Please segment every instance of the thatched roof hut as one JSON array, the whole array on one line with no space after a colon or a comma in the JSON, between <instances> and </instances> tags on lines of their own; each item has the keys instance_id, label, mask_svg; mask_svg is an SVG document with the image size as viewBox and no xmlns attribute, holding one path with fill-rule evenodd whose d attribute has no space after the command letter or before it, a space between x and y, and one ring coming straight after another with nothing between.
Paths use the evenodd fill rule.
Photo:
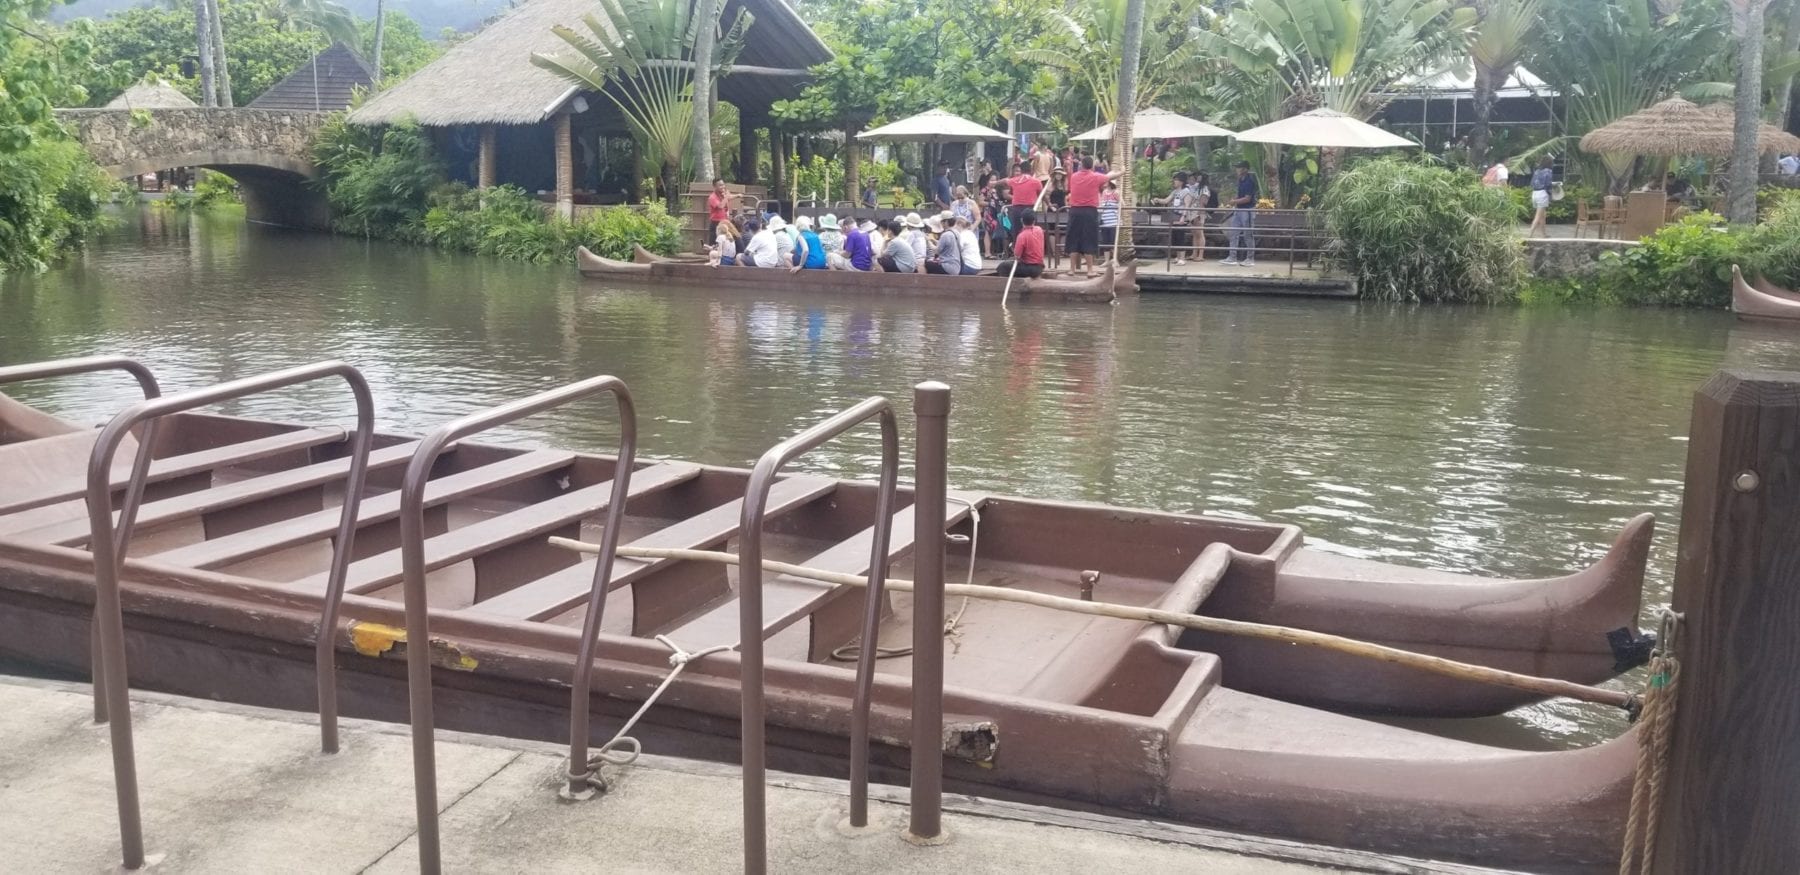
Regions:
<instances>
[{"instance_id":1,"label":"thatched roof hut","mask_svg":"<svg viewBox=\"0 0 1800 875\"><path fill-rule=\"evenodd\" d=\"M569 52L569 46L552 32L552 26L565 25L584 32L583 17L594 12L593 0L527 0L404 81L384 91L353 112L349 120L358 124L387 124L410 118L429 128L474 125L533 125L550 119L576 97L581 89L530 62L533 52L550 55ZM804 84L804 69L830 59L832 53L783 0L727 0L722 20L731 21L743 7L755 17L732 74L719 81L719 97L751 115L765 115L773 101L797 97Z\"/></svg>"},{"instance_id":2,"label":"thatched roof hut","mask_svg":"<svg viewBox=\"0 0 1800 875\"><path fill-rule=\"evenodd\" d=\"M1592 131L1581 138L1580 147L1589 153L1613 153L1657 157L1704 156L1729 157L1734 146L1732 107L1723 104L1703 107L1676 96ZM1758 151L1764 153L1800 151L1800 139L1765 123L1759 130Z\"/></svg>"},{"instance_id":3,"label":"thatched roof hut","mask_svg":"<svg viewBox=\"0 0 1800 875\"><path fill-rule=\"evenodd\" d=\"M162 109L195 108L197 104L170 84L159 82L140 82L131 86L104 106L108 109Z\"/></svg>"}]
</instances>

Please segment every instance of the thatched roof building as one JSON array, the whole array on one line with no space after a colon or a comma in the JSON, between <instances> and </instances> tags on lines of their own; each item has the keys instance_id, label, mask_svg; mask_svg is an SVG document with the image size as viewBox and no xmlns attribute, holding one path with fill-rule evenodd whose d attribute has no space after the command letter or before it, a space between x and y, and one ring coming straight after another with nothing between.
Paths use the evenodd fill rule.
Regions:
<instances>
[{"instance_id":1,"label":"thatched roof building","mask_svg":"<svg viewBox=\"0 0 1800 875\"><path fill-rule=\"evenodd\" d=\"M570 47L552 32L552 26L565 25L584 33L583 17L596 11L592 0L527 0L404 81L383 92L352 113L350 120L358 124L387 124L410 118L427 127L475 125L530 125L544 122L566 108L579 92L578 87L531 63L531 55L567 53ZM832 53L783 0L727 0L722 18L730 22L742 7L755 16L733 73L719 82L719 96L750 116L763 117L773 101L797 97L805 82L799 71L830 59ZM761 67L769 74L748 72Z\"/></svg>"},{"instance_id":2,"label":"thatched roof building","mask_svg":"<svg viewBox=\"0 0 1800 875\"><path fill-rule=\"evenodd\" d=\"M197 104L167 82L140 82L131 86L104 106L108 109L162 109L195 108Z\"/></svg>"},{"instance_id":3,"label":"thatched roof building","mask_svg":"<svg viewBox=\"0 0 1800 875\"><path fill-rule=\"evenodd\" d=\"M372 69L361 57L341 43L334 43L250 102L247 108L293 111L335 111L347 108L351 103L357 89L372 89L374 78Z\"/></svg>"},{"instance_id":4,"label":"thatched roof building","mask_svg":"<svg viewBox=\"0 0 1800 875\"><path fill-rule=\"evenodd\" d=\"M1727 157L1732 154L1734 139L1732 108L1727 104L1703 107L1675 96L1589 132L1580 141L1580 148L1591 153L1617 153L1656 157L1704 156ZM1765 153L1800 151L1800 139L1764 123L1759 129L1758 152Z\"/></svg>"}]
</instances>

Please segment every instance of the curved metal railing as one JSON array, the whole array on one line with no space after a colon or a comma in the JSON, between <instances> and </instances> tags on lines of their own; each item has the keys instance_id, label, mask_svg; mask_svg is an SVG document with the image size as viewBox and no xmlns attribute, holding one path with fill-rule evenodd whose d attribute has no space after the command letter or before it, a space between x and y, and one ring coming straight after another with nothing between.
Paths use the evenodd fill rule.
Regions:
<instances>
[{"instance_id":1,"label":"curved metal railing","mask_svg":"<svg viewBox=\"0 0 1800 875\"><path fill-rule=\"evenodd\" d=\"M636 444L635 410L628 387L615 376L597 376L454 420L426 435L410 460L402 482L400 504L401 549L407 637L407 663L420 869L427 874L441 872L441 852L435 767L434 729L424 542L424 491L438 455L455 440L602 392L610 392L616 397L620 420L620 439L610 499L572 683L571 699L570 790L585 787L586 775L576 776L587 761L589 694L593 655L626 504Z\"/></svg>"},{"instance_id":2,"label":"curved metal railing","mask_svg":"<svg viewBox=\"0 0 1800 875\"><path fill-rule=\"evenodd\" d=\"M335 663L331 635L350 557L373 429L373 401L366 381L357 369L343 362L329 361L256 376L170 396L145 399L119 413L101 431L90 456L87 473L87 500L96 583L96 627L106 682L105 695L110 725L124 869L138 869L144 865L144 849L129 704L129 687L119 589L120 569L129 547L130 519L122 519L115 528L111 498L111 472L117 448L132 428L170 414L329 377L341 377L350 386L357 404L357 423L340 524L334 544L327 596L315 645L323 747L328 753L336 750ZM128 480L127 500L142 490L148 469L141 455Z\"/></svg>"},{"instance_id":3,"label":"curved metal railing","mask_svg":"<svg viewBox=\"0 0 1800 875\"><path fill-rule=\"evenodd\" d=\"M766 870L766 798L765 709L762 582L762 528L770 490L784 465L872 418L880 419L882 458L861 648L858 655L851 729L851 824L859 827L867 824L868 744L869 701L872 691L874 667L898 473L898 441L896 420L890 401L876 395L770 448L756 463L749 478L740 526L739 567L741 727L744 823L744 871L758 874Z\"/></svg>"},{"instance_id":4,"label":"curved metal railing","mask_svg":"<svg viewBox=\"0 0 1800 875\"><path fill-rule=\"evenodd\" d=\"M20 365L0 368L0 384L6 384L113 370L125 371L137 380L145 399L158 398L162 390L150 369L133 359L121 356L93 356ZM90 631L90 672L93 689L95 723L107 723L105 683L97 631ZM119 544L129 540L143 492L139 489L127 492L121 505L119 525L115 537ZM154 423L149 423L143 431L134 465L147 468L153 449ZM115 553L124 554L122 547L115 546Z\"/></svg>"}]
</instances>

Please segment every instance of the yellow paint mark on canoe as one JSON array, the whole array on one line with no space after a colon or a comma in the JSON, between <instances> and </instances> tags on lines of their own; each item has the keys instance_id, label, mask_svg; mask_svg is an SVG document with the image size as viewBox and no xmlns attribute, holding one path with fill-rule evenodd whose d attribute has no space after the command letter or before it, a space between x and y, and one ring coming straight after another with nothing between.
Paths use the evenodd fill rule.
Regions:
<instances>
[{"instance_id":1,"label":"yellow paint mark on canoe","mask_svg":"<svg viewBox=\"0 0 1800 875\"><path fill-rule=\"evenodd\" d=\"M393 649L396 644L406 641L406 629L375 623L355 622L350 625L349 632L352 645L356 652L364 656L377 657Z\"/></svg>"}]
</instances>

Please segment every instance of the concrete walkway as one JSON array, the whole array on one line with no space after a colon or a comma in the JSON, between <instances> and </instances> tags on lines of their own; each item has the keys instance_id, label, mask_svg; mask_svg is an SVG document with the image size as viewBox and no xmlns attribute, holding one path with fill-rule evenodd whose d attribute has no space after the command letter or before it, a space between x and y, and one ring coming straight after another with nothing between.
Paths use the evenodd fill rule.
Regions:
<instances>
[{"instance_id":1,"label":"concrete walkway","mask_svg":"<svg viewBox=\"0 0 1800 875\"><path fill-rule=\"evenodd\" d=\"M330 757L317 753L318 733L310 716L139 692L134 717L150 871L222 873L404 873L417 871L409 745L404 726L346 720L344 752ZM564 804L555 795L563 760L552 745L442 732L437 749L447 872L733 872L741 867L740 792L734 767L646 756L634 766L614 771L615 788L592 802ZM1333 870L1395 873L1486 871L1140 821L951 795L945 799L949 843L919 848L899 838L905 822L904 789L875 787L874 829L854 838L838 828L845 811L844 782L772 773L769 794L771 872L1136 872L1279 873ZM101 872L118 868L118 835L106 729L93 724L87 686L0 676L0 841L6 870L20 872Z\"/></svg>"}]
</instances>

